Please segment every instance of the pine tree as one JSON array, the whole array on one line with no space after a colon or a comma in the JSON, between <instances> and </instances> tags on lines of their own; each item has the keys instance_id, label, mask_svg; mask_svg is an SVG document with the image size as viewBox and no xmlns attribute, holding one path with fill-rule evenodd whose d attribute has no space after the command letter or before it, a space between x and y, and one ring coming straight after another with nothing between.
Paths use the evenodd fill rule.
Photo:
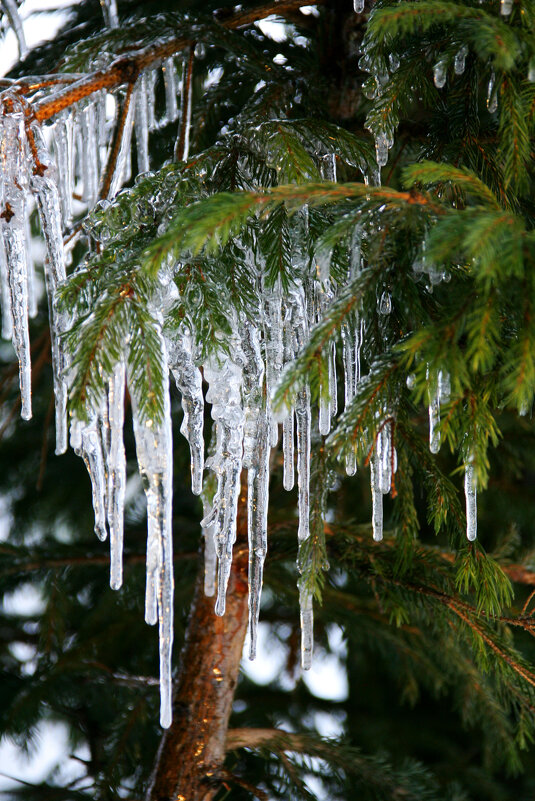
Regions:
<instances>
[{"instance_id":1,"label":"pine tree","mask_svg":"<svg viewBox=\"0 0 535 801\"><path fill-rule=\"evenodd\" d=\"M0 614L1 733L28 749L42 720L67 724L73 746L88 749L83 776L71 782L57 773L38 786L23 783L7 797L29 799L314 799L319 786L328 799L528 799L535 791L531 744L535 731L533 508L533 394L535 390L533 143L535 112L535 2L408 0L223 3L87 0L72 6L65 26L50 43L28 52L15 0L8 0L1 22L17 31L21 60L1 84L0 285L3 337L1 383L1 490L10 534L1 546L1 596L35 586L43 600L39 614L5 610ZM285 657L282 672L264 687L239 671L245 639L254 657L258 620L268 625L271 647ZM332 701L310 691L302 678L314 660L333 651L343 662L349 689L346 700ZM30 242L43 239L47 253L33 264ZM270 18L284 25L276 41L262 22ZM325 714L341 737L321 736Z\"/></svg>"}]
</instances>

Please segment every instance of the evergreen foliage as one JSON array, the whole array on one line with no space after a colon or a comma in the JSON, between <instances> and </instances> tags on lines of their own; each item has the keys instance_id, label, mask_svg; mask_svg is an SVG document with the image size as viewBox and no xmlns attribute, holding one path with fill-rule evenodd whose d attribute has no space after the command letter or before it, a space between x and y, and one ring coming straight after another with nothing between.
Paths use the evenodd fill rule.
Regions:
<instances>
[{"instance_id":1,"label":"evergreen foliage","mask_svg":"<svg viewBox=\"0 0 535 801\"><path fill-rule=\"evenodd\" d=\"M266 686L243 672L236 690L225 759L214 799L428 799L432 801L509 801L534 797L533 740L535 736L534 559L535 224L533 149L535 122L535 1L518 0L506 16L498 1L379 0L357 15L350 0L324 0L300 11L297 3L273 2L272 14L285 24L282 42L257 23L259 4L119 0L120 27L106 30L98 1L74 3L64 27L50 43L32 51L7 76L14 86L33 74L93 73L128 58L145 65L164 44L184 74L194 44L190 154L180 159L180 122L162 123L150 136L151 171L141 174L133 147L133 178L116 196L79 211L70 234L81 233L58 301L72 323L64 339L73 362L69 412L83 420L95 410L126 344L131 397L143 422L163 419L167 365L161 359L157 299L162 280L175 282L175 302L164 310L164 329L170 337L186 322L197 340L199 360L213 354L223 362L233 351L232 315L256 318L260 287L290 289L328 274L337 294L284 374L274 399L281 413L308 386L314 407L329 394L329 356L358 318L365 321L361 381L327 437L312 429L310 538L296 546L296 494L282 489L282 454L272 460L267 558L261 619L269 630L269 647L285 655L282 670ZM0 733L30 752L44 720L66 724L72 746L88 754L81 777L71 781L54 771L40 786L22 782L6 799L136 800L146 792L162 732L158 725L157 640L143 620L146 515L129 426L125 441L129 474L125 537L125 579L119 593L108 589L109 558L94 536L90 489L82 462L71 454L53 456L53 393L46 299L31 324L34 419L20 422L16 363L7 343L0 348L1 456L0 486L9 533L0 546L0 591L4 600L34 587L42 598L37 613L5 604L0 614ZM175 666L179 665L198 559L202 505L191 495L188 445L179 435L179 397L174 396ZM311 690L298 667L298 576L300 590L315 597L317 659L337 658L347 678L348 696L336 701ZM373 542L368 468L384 426L391 429L399 462L389 498L385 498L385 539ZM479 491L479 540L467 542L462 477L471 464ZM440 409L441 452L429 452L428 409L443 374L448 374L452 390ZM387 165L378 172L376 157L384 140L393 140ZM39 120L48 121L47 94L34 97ZM116 81L119 105L129 103L127 81ZM359 473L348 478L343 464L356 455ZM161 81L154 86L157 108L165 104ZM326 720L340 735L324 737ZM215 491L209 478L204 498Z\"/></svg>"}]
</instances>

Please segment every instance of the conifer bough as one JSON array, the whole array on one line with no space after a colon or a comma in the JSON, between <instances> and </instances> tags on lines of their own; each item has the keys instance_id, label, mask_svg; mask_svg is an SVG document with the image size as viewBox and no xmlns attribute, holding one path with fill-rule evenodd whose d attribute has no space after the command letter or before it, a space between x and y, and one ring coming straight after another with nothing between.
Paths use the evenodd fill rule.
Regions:
<instances>
[{"instance_id":1,"label":"conifer bough","mask_svg":"<svg viewBox=\"0 0 535 801\"><path fill-rule=\"evenodd\" d=\"M531 304L533 235L525 213L533 113L526 124L519 108L533 109L532 36L511 4L379 3L370 10L359 63L370 105L366 125L376 141L373 149L365 132L351 133L331 122L285 113L285 100L269 108L269 82L288 79L286 68L269 58L240 30L273 14L297 13L304 2L277 2L201 21L165 14L121 30L115 1L102 3L106 30L67 53L58 74L2 81L0 129L2 199L0 264L3 337L11 338L19 361L22 418L32 417L29 318L38 311L28 223L36 205L47 250L45 269L54 375L57 454L68 448L67 401L70 397L70 441L91 475L96 535L110 538L112 588L121 587L126 467L123 433L126 386L130 395L138 463L148 503L145 621L159 625L162 727L171 724L171 651L173 636L172 472L173 460L169 371L183 399L183 433L190 445L192 492L202 496L206 596L216 595L215 612L223 616L236 536L242 470L247 470L247 532L249 547L249 654L254 659L267 540L270 463L282 429L283 485L289 491L297 484L302 667L310 668L313 646L313 596L321 596L324 543L323 525L311 524L311 452L325 447L351 477L359 465L370 468L373 539L383 539L383 495L397 496L398 451L411 445L409 417L422 400L429 407L429 455L422 457L428 473L443 440L459 455L464 474L467 538L474 541L477 529L476 495L488 480L488 444L498 442L495 410L508 405L525 414L532 404L535 381ZM465 139L466 160L420 160L407 166L401 179L407 191L386 187L397 165L386 171L398 128L417 104L435 101L435 92L460 86L468 66L479 90L482 117L492 139L492 168L483 167L475 142ZM217 70L204 67L205 47L232 52L241 73L256 76L255 95L204 152L190 147L195 75L207 89L218 81ZM175 158L152 173L148 135L174 123L177 127ZM414 71L414 52L438 25L450 34L429 70ZM205 460L203 378L213 421L212 440ZM234 159L231 191L219 191L218 164ZM23 57L26 45L15 3L5 4ZM86 259L66 276L72 249L81 240L89 245ZM509 312L512 296L527 284L525 313ZM450 510L432 511L438 526L445 525ZM270 109L252 127L255 105ZM108 41L121 44L119 58L106 49ZM134 134L137 175L133 186L132 147ZM467 299L460 302L453 286L462 287ZM338 409L339 383L343 386L343 410ZM165 96L164 112L155 100Z\"/></svg>"}]
</instances>

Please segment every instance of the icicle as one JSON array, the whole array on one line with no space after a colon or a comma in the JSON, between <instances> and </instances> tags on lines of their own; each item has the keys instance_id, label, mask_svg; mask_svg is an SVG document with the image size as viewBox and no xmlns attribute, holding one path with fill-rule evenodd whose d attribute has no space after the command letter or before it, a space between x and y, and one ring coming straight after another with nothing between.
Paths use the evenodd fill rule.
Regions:
<instances>
[{"instance_id":1,"label":"icicle","mask_svg":"<svg viewBox=\"0 0 535 801\"><path fill-rule=\"evenodd\" d=\"M376 157L377 163L380 168L386 165L388 161L388 147L387 138L385 134L381 132L377 134L375 141Z\"/></svg>"},{"instance_id":2,"label":"icicle","mask_svg":"<svg viewBox=\"0 0 535 801\"><path fill-rule=\"evenodd\" d=\"M172 545L172 470L173 466L172 445L172 432L166 347L160 331L156 329L160 343L161 360L164 366L162 387L163 399L163 419L158 425L153 419L141 420L135 388L135 377L129 374L128 378L132 407L138 465L146 493L148 528L147 551L146 618L148 623L155 623L157 618L159 622L160 670L160 720L162 727L169 727L171 720L171 653L173 637L173 568Z\"/></svg>"},{"instance_id":3,"label":"icicle","mask_svg":"<svg viewBox=\"0 0 535 801\"><path fill-rule=\"evenodd\" d=\"M529 62L528 67L527 80L532 83L535 82L535 57L532 57Z\"/></svg>"},{"instance_id":4,"label":"icicle","mask_svg":"<svg viewBox=\"0 0 535 801\"><path fill-rule=\"evenodd\" d=\"M464 44L457 52L454 58L454 68L455 74L460 75L464 73L466 61L466 58L468 54L468 47Z\"/></svg>"},{"instance_id":5,"label":"icicle","mask_svg":"<svg viewBox=\"0 0 535 801\"><path fill-rule=\"evenodd\" d=\"M302 541L308 538L310 534L309 522L310 508L309 488L310 480L310 455L311 443L310 439L311 429L310 390L306 387L298 393L295 406L297 435L297 463L298 485L298 504L299 514L298 539Z\"/></svg>"},{"instance_id":6,"label":"icicle","mask_svg":"<svg viewBox=\"0 0 535 801\"><path fill-rule=\"evenodd\" d=\"M354 10L355 12L361 14L364 10L365 4L365 0L353 0L353 4Z\"/></svg>"},{"instance_id":7,"label":"icicle","mask_svg":"<svg viewBox=\"0 0 535 801\"><path fill-rule=\"evenodd\" d=\"M450 395L450 383L449 374L445 371L439 370L436 379L430 383L429 426L429 445L431 453L435 454L439 452L441 443L440 428L440 404L449 402Z\"/></svg>"},{"instance_id":8,"label":"icicle","mask_svg":"<svg viewBox=\"0 0 535 801\"><path fill-rule=\"evenodd\" d=\"M225 609L225 597L231 568L233 547L236 537L236 522L243 454L243 443L244 415L241 401L242 367L229 359L221 367L214 357L204 365L204 375L209 384L207 399L212 405L211 413L217 429L217 442L215 455L206 461L208 466L217 474L218 486L210 515L201 522L203 529L213 524L218 560L218 586L215 613L223 616ZM238 354L240 350L238 340L233 351Z\"/></svg>"},{"instance_id":9,"label":"icicle","mask_svg":"<svg viewBox=\"0 0 535 801\"><path fill-rule=\"evenodd\" d=\"M66 277L63 247L60 201L55 179L55 172L45 148L43 137L39 125L35 124L31 128L40 161L46 168L43 175L37 174L32 175L32 189L37 195L39 214L43 233L47 247L47 258L44 265L46 287L48 300L54 384L56 436L56 454L64 453L67 447L67 390L65 373L66 359L61 334L66 328L65 321L58 311L56 295L58 286Z\"/></svg>"},{"instance_id":10,"label":"icicle","mask_svg":"<svg viewBox=\"0 0 535 801\"><path fill-rule=\"evenodd\" d=\"M0 274L1 292L0 296L2 317L2 337L6 339L11 339L13 330L12 323L11 297L9 288L8 275L8 270L3 241L0 239Z\"/></svg>"},{"instance_id":11,"label":"icicle","mask_svg":"<svg viewBox=\"0 0 535 801\"><path fill-rule=\"evenodd\" d=\"M122 584L122 565L124 514L124 505L126 481L126 464L123 440L124 412L125 378L125 366L123 362L119 362L114 369L113 375L109 381L108 404L109 434L110 438L107 459L107 514L110 537L110 585L112 589L119 589Z\"/></svg>"},{"instance_id":12,"label":"icicle","mask_svg":"<svg viewBox=\"0 0 535 801\"><path fill-rule=\"evenodd\" d=\"M29 317L33 319L37 316L38 308L36 290L36 286L35 267L32 252L32 242L30 224L30 214L27 207L25 222L25 236L26 242L27 264L28 301Z\"/></svg>"},{"instance_id":13,"label":"icicle","mask_svg":"<svg viewBox=\"0 0 535 801\"><path fill-rule=\"evenodd\" d=\"M312 663L313 649L313 598L311 593L304 586L300 585L299 595L300 611L301 637L301 663L302 669L306 670L310 669Z\"/></svg>"},{"instance_id":14,"label":"icicle","mask_svg":"<svg viewBox=\"0 0 535 801\"><path fill-rule=\"evenodd\" d=\"M444 60L439 60L435 65L433 69L434 84L438 88L443 88L446 82L447 72L447 62Z\"/></svg>"},{"instance_id":15,"label":"icicle","mask_svg":"<svg viewBox=\"0 0 535 801\"><path fill-rule=\"evenodd\" d=\"M254 659L256 655L257 628L259 616L263 574L263 567L267 550L267 523L269 480L269 421L267 412L264 408L260 413L257 424L256 451L254 465L248 469L248 530L249 552L249 659Z\"/></svg>"},{"instance_id":16,"label":"icicle","mask_svg":"<svg viewBox=\"0 0 535 801\"><path fill-rule=\"evenodd\" d=\"M16 0L2 0L2 5L3 5L14 33L16 37L19 51L19 57L21 60L25 58L28 52L22 22L20 18Z\"/></svg>"},{"instance_id":17,"label":"icicle","mask_svg":"<svg viewBox=\"0 0 535 801\"><path fill-rule=\"evenodd\" d=\"M145 74L145 85L147 108L147 118L149 131L154 131L157 127L157 123L155 109L155 88L157 77L156 69L148 69Z\"/></svg>"},{"instance_id":18,"label":"icicle","mask_svg":"<svg viewBox=\"0 0 535 801\"><path fill-rule=\"evenodd\" d=\"M164 79L166 106L165 122L172 122L176 120L178 116L178 107L177 98L178 90L177 73L174 58L172 57L164 60L162 68Z\"/></svg>"},{"instance_id":19,"label":"icicle","mask_svg":"<svg viewBox=\"0 0 535 801\"><path fill-rule=\"evenodd\" d=\"M294 471L294 439L295 435L294 430L294 414L293 409L283 422L283 488L288 491L292 490L295 482Z\"/></svg>"},{"instance_id":20,"label":"icicle","mask_svg":"<svg viewBox=\"0 0 535 801\"><path fill-rule=\"evenodd\" d=\"M203 529L205 543L204 560L204 592L206 596L211 597L215 594L216 582L217 556L214 538L214 531L213 526L208 526ZM211 511L209 503L203 497L203 518L208 518Z\"/></svg>"},{"instance_id":21,"label":"icicle","mask_svg":"<svg viewBox=\"0 0 535 801\"><path fill-rule=\"evenodd\" d=\"M117 28L119 24L118 15L117 4L116 0L100 0L105 25L110 28Z\"/></svg>"},{"instance_id":22,"label":"icicle","mask_svg":"<svg viewBox=\"0 0 535 801\"><path fill-rule=\"evenodd\" d=\"M513 0L501 0L500 5L500 12L502 16L508 16L511 14L513 6Z\"/></svg>"},{"instance_id":23,"label":"icicle","mask_svg":"<svg viewBox=\"0 0 535 801\"><path fill-rule=\"evenodd\" d=\"M466 506L466 531L468 541L474 541L477 537L477 481L472 461L470 458L465 464L465 476L464 483Z\"/></svg>"},{"instance_id":24,"label":"icicle","mask_svg":"<svg viewBox=\"0 0 535 801\"><path fill-rule=\"evenodd\" d=\"M498 97L497 88L495 85L495 74L493 71L489 80L487 94L487 105L488 111L492 114L496 112L498 105Z\"/></svg>"},{"instance_id":25,"label":"icicle","mask_svg":"<svg viewBox=\"0 0 535 801\"><path fill-rule=\"evenodd\" d=\"M379 462L379 454L376 446L370 460L370 472L372 499L372 517L373 539L380 542L383 538L383 496L379 484L380 467Z\"/></svg>"},{"instance_id":26,"label":"icicle","mask_svg":"<svg viewBox=\"0 0 535 801\"><path fill-rule=\"evenodd\" d=\"M382 494L388 494L391 490L392 480L393 454L392 431L392 423L388 421L383 424L377 439L376 447L377 457L376 466L378 470L377 483Z\"/></svg>"},{"instance_id":27,"label":"icicle","mask_svg":"<svg viewBox=\"0 0 535 801\"><path fill-rule=\"evenodd\" d=\"M192 104L192 81L190 81L190 87L186 86L186 82L190 64L191 54L187 54L184 59L182 76L181 115L181 124L183 132L183 144L181 156L182 160L186 161L189 155L190 135Z\"/></svg>"},{"instance_id":28,"label":"icicle","mask_svg":"<svg viewBox=\"0 0 535 801\"><path fill-rule=\"evenodd\" d=\"M93 414L87 423L81 423L80 428L81 441L80 446L80 451L90 477L92 489L92 498L95 521L94 529L97 536L102 542L107 538L106 517L106 480L101 438L99 432L97 415Z\"/></svg>"},{"instance_id":29,"label":"icicle","mask_svg":"<svg viewBox=\"0 0 535 801\"><path fill-rule=\"evenodd\" d=\"M97 197L99 178L98 150L97 149L95 108L92 102L82 110L80 116L82 139L82 146L81 157L83 181L83 198L89 206L93 205Z\"/></svg>"},{"instance_id":30,"label":"icicle","mask_svg":"<svg viewBox=\"0 0 535 801\"><path fill-rule=\"evenodd\" d=\"M21 415L23 419L30 419L32 414L31 399L31 375L30 346L28 324L28 296L26 240L25 228L26 208L25 194L28 187L25 139L25 126L23 112L17 111L5 115L2 120L0 152L2 163L3 205L0 229L4 243L12 316L12 340L19 363L19 379L21 395Z\"/></svg>"},{"instance_id":31,"label":"icicle","mask_svg":"<svg viewBox=\"0 0 535 801\"><path fill-rule=\"evenodd\" d=\"M58 187L60 194L64 225L71 225L73 215L72 204L72 197L74 189L74 180L73 123L71 113L66 111L59 114L54 127L54 140L58 173L59 178Z\"/></svg>"},{"instance_id":32,"label":"icicle","mask_svg":"<svg viewBox=\"0 0 535 801\"><path fill-rule=\"evenodd\" d=\"M203 435L204 413L204 399L202 389L202 377L200 371L193 361L191 335L184 329L173 342L169 344L170 367L182 399L183 417L180 431L188 441L190 447L191 461L191 482L192 492L196 495L201 494L204 465L204 444Z\"/></svg>"},{"instance_id":33,"label":"icicle","mask_svg":"<svg viewBox=\"0 0 535 801\"><path fill-rule=\"evenodd\" d=\"M149 136L148 102L147 73L142 73L138 80L137 86L135 92L135 127L138 167L138 173L144 173L149 171L150 167L148 142Z\"/></svg>"}]
</instances>

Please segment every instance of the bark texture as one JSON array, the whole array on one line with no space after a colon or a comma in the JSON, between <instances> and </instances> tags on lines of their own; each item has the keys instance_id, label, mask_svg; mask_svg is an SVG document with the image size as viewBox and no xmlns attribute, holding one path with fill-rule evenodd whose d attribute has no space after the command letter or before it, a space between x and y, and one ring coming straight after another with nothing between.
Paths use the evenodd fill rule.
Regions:
<instances>
[{"instance_id":1,"label":"bark texture","mask_svg":"<svg viewBox=\"0 0 535 801\"><path fill-rule=\"evenodd\" d=\"M224 617L214 615L214 598L204 596L202 567L198 575L173 701L173 723L162 738L150 786L147 795L147 801L211 801L221 784L227 732L247 626L248 608L246 529L246 500L242 492L238 517L238 536L227 594L227 608Z\"/></svg>"}]
</instances>

